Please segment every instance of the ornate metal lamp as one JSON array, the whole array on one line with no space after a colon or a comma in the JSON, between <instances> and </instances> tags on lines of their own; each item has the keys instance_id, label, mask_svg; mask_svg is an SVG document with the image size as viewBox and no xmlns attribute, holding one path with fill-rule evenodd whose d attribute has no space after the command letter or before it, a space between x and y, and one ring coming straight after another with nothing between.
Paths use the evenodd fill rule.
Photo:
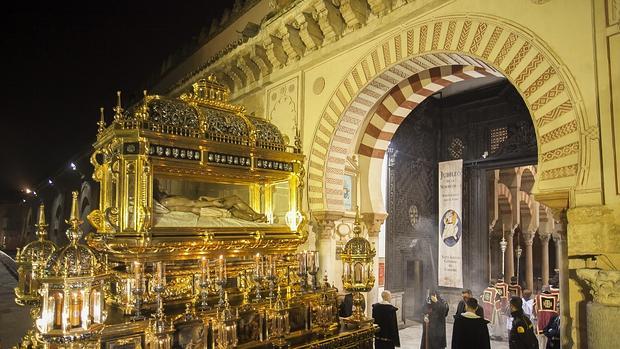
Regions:
<instances>
[{"instance_id":1,"label":"ornate metal lamp","mask_svg":"<svg viewBox=\"0 0 620 349\"><path fill-rule=\"evenodd\" d=\"M504 235L504 225L502 225L502 238L500 242L500 247L502 254L502 275L506 275L505 264L505 252L507 248L507 242Z\"/></svg>"},{"instance_id":2,"label":"ornate metal lamp","mask_svg":"<svg viewBox=\"0 0 620 349\"><path fill-rule=\"evenodd\" d=\"M360 221L359 208L356 214L353 232L354 236L346 244L340 256L343 263L343 276L342 274L343 288L347 291L353 293L353 314L344 321L357 327L371 324L373 320L366 317L362 309L362 303L365 301L363 295L359 292L368 292L373 288L375 281L373 270L373 260L376 254L376 251L368 240L360 236L362 232Z\"/></svg>"},{"instance_id":3,"label":"ornate metal lamp","mask_svg":"<svg viewBox=\"0 0 620 349\"><path fill-rule=\"evenodd\" d=\"M82 222L78 217L77 192L73 192L71 217L67 222L70 226L66 233L70 241L68 245L57 251L51 256L45 269L46 275L41 280L41 287L40 291L42 308L40 318L35 321L42 340L47 343L73 343L81 347L88 347L94 342L103 328L106 317L105 306L105 282L108 276L92 250L87 246L79 243L82 233L80 226Z\"/></svg>"},{"instance_id":4,"label":"ornate metal lamp","mask_svg":"<svg viewBox=\"0 0 620 349\"><path fill-rule=\"evenodd\" d=\"M51 241L46 239L47 233L47 225L45 220L44 207L42 203L39 208L38 221L36 234L38 239L26 245L21 252L18 250L16 258L16 263L18 267L18 286L14 289L16 297L15 300L18 305L34 305L38 304L40 300L39 289L39 279L43 276L45 267L49 259L58 247Z\"/></svg>"},{"instance_id":5,"label":"ornate metal lamp","mask_svg":"<svg viewBox=\"0 0 620 349\"><path fill-rule=\"evenodd\" d=\"M318 251L308 251L306 255L306 261L308 274L311 276L312 290L315 291L317 290L318 286L317 274L319 270L318 255Z\"/></svg>"},{"instance_id":6,"label":"ornate metal lamp","mask_svg":"<svg viewBox=\"0 0 620 349\"><path fill-rule=\"evenodd\" d=\"M208 295L213 283L212 283L210 274L210 270L209 261L206 257L202 257L200 261L200 275L199 284L200 290L199 303L198 307L200 311L205 311L210 309L208 302Z\"/></svg>"},{"instance_id":7,"label":"ornate metal lamp","mask_svg":"<svg viewBox=\"0 0 620 349\"><path fill-rule=\"evenodd\" d=\"M516 252L517 260L516 271L517 275L517 283L519 283L520 269L520 258L522 254L523 251L520 245L520 243L518 243L515 252Z\"/></svg>"},{"instance_id":8,"label":"ornate metal lamp","mask_svg":"<svg viewBox=\"0 0 620 349\"><path fill-rule=\"evenodd\" d=\"M258 252L254 257L254 270L252 274L253 281L255 282L256 292L256 296L254 300L256 302L260 302L262 298L261 293L261 285L264 279L264 275L262 263L262 257Z\"/></svg>"}]
</instances>

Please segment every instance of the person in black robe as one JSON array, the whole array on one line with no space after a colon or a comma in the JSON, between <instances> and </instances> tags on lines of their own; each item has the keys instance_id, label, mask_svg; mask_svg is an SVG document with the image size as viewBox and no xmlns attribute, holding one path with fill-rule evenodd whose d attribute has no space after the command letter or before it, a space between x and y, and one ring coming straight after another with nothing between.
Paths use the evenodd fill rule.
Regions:
<instances>
[{"instance_id":1,"label":"person in black robe","mask_svg":"<svg viewBox=\"0 0 620 349\"><path fill-rule=\"evenodd\" d=\"M424 307L424 319L422 339L420 349L441 349L446 348L446 319L449 309L447 302L443 300L438 291L433 291L427 300L427 304Z\"/></svg>"},{"instance_id":2,"label":"person in black robe","mask_svg":"<svg viewBox=\"0 0 620 349\"><path fill-rule=\"evenodd\" d=\"M390 303L391 295L390 291L382 291L382 301L379 303L372 304L372 315L375 324L376 324L381 328L375 336L375 349L393 349L396 347L400 347L400 343L396 311L399 310Z\"/></svg>"},{"instance_id":3,"label":"person in black robe","mask_svg":"<svg viewBox=\"0 0 620 349\"><path fill-rule=\"evenodd\" d=\"M464 289L462 292L462 297L463 299L458 303L456 313L455 311L455 316L459 315L466 312L466 303L468 299L472 298L472 291L468 289ZM479 305L475 311L475 314L482 318L484 318L484 309L481 307Z\"/></svg>"},{"instance_id":4,"label":"person in black robe","mask_svg":"<svg viewBox=\"0 0 620 349\"><path fill-rule=\"evenodd\" d=\"M546 349L560 349L560 315L554 315L544 329L544 334L547 338Z\"/></svg>"},{"instance_id":5,"label":"person in black robe","mask_svg":"<svg viewBox=\"0 0 620 349\"><path fill-rule=\"evenodd\" d=\"M465 312L454 315L454 322L451 345L452 343L452 349L490 349L490 341L488 329L488 321L476 313L476 309L480 309L480 308L476 299L472 297L467 299L465 307Z\"/></svg>"}]
</instances>

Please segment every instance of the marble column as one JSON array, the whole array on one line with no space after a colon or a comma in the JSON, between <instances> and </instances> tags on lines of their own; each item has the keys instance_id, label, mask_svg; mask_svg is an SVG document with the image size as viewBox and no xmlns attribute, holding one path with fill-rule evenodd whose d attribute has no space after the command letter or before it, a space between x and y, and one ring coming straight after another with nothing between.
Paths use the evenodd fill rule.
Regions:
<instances>
[{"instance_id":1,"label":"marble column","mask_svg":"<svg viewBox=\"0 0 620 349\"><path fill-rule=\"evenodd\" d=\"M341 275L342 271L340 266L336 265L336 250L333 237L335 228L335 221L341 217L334 215L332 215L321 212L320 214L315 214L314 217L316 219L317 233L317 249L319 252L319 274L321 279L326 272L327 274L329 282L341 289Z\"/></svg>"},{"instance_id":2,"label":"marble column","mask_svg":"<svg viewBox=\"0 0 620 349\"><path fill-rule=\"evenodd\" d=\"M553 233L552 236L553 240L555 244L555 268L559 270L561 263L561 235L558 233Z\"/></svg>"},{"instance_id":3,"label":"marble column","mask_svg":"<svg viewBox=\"0 0 620 349\"><path fill-rule=\"evenodd\" d=\"M534 235L535 237L535 232L527 232L523 234L524 238L525 248L525 277L526 285L528 289L532 290L534 289L533 268L533 248L532 250Z\"/></svg>"},{"instance_id":4,"label":"marble column","mask_svg":"<svg viewBox=\"0 0 620 349\"><path fill-rule=\"evenodd\" d=\"M368 240L375 249L378 244L378 239L381 226L387 217L387 213L380 213L368 212L362 214L362 220L367 230L368 236ZM378 302L379 295L378 294L378 283L379 279L378 275L379 267L379 258L375 257L373 261L373 273L375 277L375 283L371 291L367 292L366 299L367 303L366 310L368 316L372 316L372 304Z\"/></svg>"},{"instance_id":5,"label":"marble column","mask_svg":"<svg viewBox=\"0 0 620 349\"><path fill-rule=\"evenodd\" d=\"M507 245L505 256L505 263L504 280L509 281L512 276L514 276L514 269L515 271L514 262L514 246L513 242L515 229L510 229L506 235ZM492 276L495 278L496 276Z\"/></svg>"},{"instance_id":6,"label":"marble column","mask_svg":"<svg viewBox=\"0 0 620 349\"><path fill-rule=\"evenodd\" d=\"M541 257L542 267L542 285L544 286L549 284L549 241L552 234L545 232L539 232L539 236L541 240Z\"/></svg>"}]
</instances>

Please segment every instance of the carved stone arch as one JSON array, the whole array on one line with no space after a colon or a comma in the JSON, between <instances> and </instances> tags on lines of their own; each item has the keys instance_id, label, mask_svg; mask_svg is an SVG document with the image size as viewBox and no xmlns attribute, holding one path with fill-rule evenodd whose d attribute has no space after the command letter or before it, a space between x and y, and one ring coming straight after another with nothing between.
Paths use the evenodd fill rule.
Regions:
<instances>
[{"instance_id":1,"label":"carved stone arch","mask_svg":"<svg viewBox=\"0 0 620 349\"><path fill-rule=\"evenodd\" d=\"M521 222L523 230L527 230L529 232L533 232L537 230L539 225L539 205L528 192L520 191L518 193L519 198L518 203L520 206L520 217L524 217L524 213L529 220L526 225L522 222Z\"/></svg>"},{"instance_id":2,"label":"carved stone arch","mask_svg":"<svg viewBox=\"0 0 620 349\"><path fill-rule=\"evenodd\" d=\"M383 40L354 65L335 90L323 111L315 133L309 158L308 185L309 208L314 211L342 211L342 157L359 152L362 171L372 177L377 175L383 160L381 156L398 124L387 122L407 114L421 101L414 98L427 97L435 87L436 91L455 81L453 67L459 66L463 69L456 74L490 74L507 77L520 93L531 114L536 132L538 148L538 174L534 191L549 193L563 193L587 182L591 145L582 134L589 126L583 115L581 98L570 74L555 53L537 36L512 22L481 15L468 14L435 18L410 25L393 36ZM366 184L362 212L384 212L380 188ZM407 83L416 74L421 77L417 83Z\"/></svg>"}]
</instances>

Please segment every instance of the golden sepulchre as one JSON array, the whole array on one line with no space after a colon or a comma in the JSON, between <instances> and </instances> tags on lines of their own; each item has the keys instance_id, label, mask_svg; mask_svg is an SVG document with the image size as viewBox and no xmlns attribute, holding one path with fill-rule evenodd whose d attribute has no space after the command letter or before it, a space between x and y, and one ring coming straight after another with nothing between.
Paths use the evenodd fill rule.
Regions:
<instances>
[{"instance_id":1,"label":"golden sepulchre","mask_svg":"<svg viewBox=\"0 0 620 349\"><path fill-rule=\"evenodd\" d=\"M18 253L20 281L15 291L18 304L31 306L34 327L23 339L20 347L45 348L287 348L371 348L375 327L370 324L341 328L337 312L336 289L318 274L318 255L316 251L296 252L306 238L306 216L301 208L304 171L300 140L289 141L274 125L261 118L248 115L243 107L228 103L228 90L211 76L195 83L191 91L176 98L147 95L137 104L124 110L119 95L113 122L107 126L102 115L91 161L94 168L93 178L100 184L99 207L87 216L95 231L83 232L75 192L67 236L70 244L57 247L46 239L45 216L41 207L37 234L40 238Z\"/></svg>"}]
</instances>

